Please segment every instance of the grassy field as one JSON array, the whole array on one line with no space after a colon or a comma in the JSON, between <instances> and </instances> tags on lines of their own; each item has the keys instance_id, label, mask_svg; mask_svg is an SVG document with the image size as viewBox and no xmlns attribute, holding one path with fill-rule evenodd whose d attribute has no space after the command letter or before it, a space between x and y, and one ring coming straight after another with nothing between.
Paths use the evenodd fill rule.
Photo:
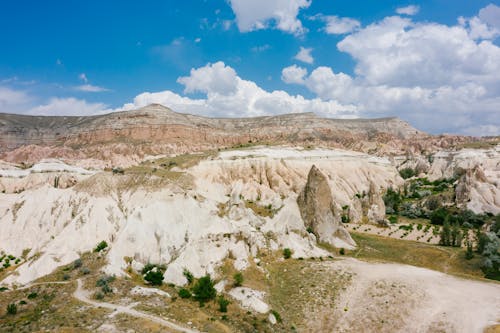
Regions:
<instances>
[{"instance_id":1,"label":"grassy field","mask_svg":"<svg viewBox=\"0 0 500 333\"><path fill-rule=\"evenodd\" d=\"M401 240L373 235L352 232L351 235L358 245L357 249L353 251L347 251L347 255L362 259L369 260L394 262L427 268L446 273L469 278L482 278L483 274L480 268L481 259L476 253L473 259L469 260L465 260L465 249L439 246L413 241Z\"/></svg>"}]
</instances>

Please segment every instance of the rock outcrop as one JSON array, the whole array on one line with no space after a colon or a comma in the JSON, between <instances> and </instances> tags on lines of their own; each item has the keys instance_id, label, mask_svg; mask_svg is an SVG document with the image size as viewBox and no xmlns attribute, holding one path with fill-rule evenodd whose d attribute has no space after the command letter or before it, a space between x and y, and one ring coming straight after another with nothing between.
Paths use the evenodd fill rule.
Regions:
<instances>
[{"instance_id":1,"label":"rock outcrop","mask_svg":"<svg viewBox=\"0 0 500 333\"><path fill-rule=\"evenodd\" d=\"M314 165L313 165L309 173L306 185L297 199L298 206L306 227L311 229L316 236L318 241L327 243L338 248L355 248L356 245L347 231L341 224L340 209L335 207L327 177Z\"/></svg>"}]
</instances>

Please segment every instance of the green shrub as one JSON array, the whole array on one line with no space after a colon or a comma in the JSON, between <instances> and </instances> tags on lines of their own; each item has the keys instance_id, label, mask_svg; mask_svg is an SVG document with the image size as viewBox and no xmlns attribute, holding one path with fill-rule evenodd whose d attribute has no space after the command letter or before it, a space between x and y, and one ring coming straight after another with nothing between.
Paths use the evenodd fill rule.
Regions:
<instances>
[{"instance_id":1,"label":"green shrub","mask_svg":"<svg viewBox=\"0 0 500 333\"><path fill-rule=\"evenodd\" d=\"M191 292L188 289L182 288L178 291L179 298L180 297L184 299L187 299L191 297L192 296Z\"/></svg>"},{"instance_id":2,"label":"green shrub","mask_svg":"<svg viewBox=\"0 0 500 333\"><path fill-rule=\"evenodd\" d=\"M273 314L276 319L277 322L280 323L282 322L282 319L280 315L277 311L273 310L269 311Z\"/></svg>"},{"instance_id":3,"label":"green shrub","mask_svg":"<svg viewBox=\"0 0 500 333\"><path fill-rule=\"evenodd\" d=\"M227 307L229 304L230 303L229 300L225 299L223 295L219 296L217 301L219 305L219 311L225 313L227 312Z\"/></svg>"},{"instance_id":4,"label":"green shrub","mask_svg":"<svg viewBox=\"0 0 500 333\"><path fill-rule=\"evenodd\" d=\"M410 168L405 168L399 171L399 172L401 176L403 179L407 179L412 177L416 175L416 171Z\"/></svg>"},{"instance_id":5,"label":"green shrub","mask_svg":"<svg viewBox=\"0 0 500 333\"><path fill-rule=\"evenodd\" d=\"M76 259L73 263L73 269L76 269L81 267L83 263L81 259L79 258L80 259Z\"/></svg>"},{"instance_id":6,"label":"green shrub","mask_svg":"<svg viewBox=\"0 0 500 333\"><path fill-rule=\"evenodd\" d=\"M472 259L474 256L473 250L473 246L471 241L467 239L466 242L466 248L465 259L468 260Z\"/></svg>"},{"instance_id":7,"label":"green shrub","mask_svg":"<svg viewBox=\"0 0 500 333\"><path fill-rule=\"evenodd\" d=\"M200 302L200 305L203 305L206 301L214 299L216 296L216 291L214 287L214 283L210 276L211 275L205 275L198 280L194 285L193 290L194 298Z\"/></svg>"},{"instance_id":8,"label":"green shrub","mask_svg":"<svg viewBox=\"0 0 500 333\"><path fill-rule=\"evenodd\" d=\"M391 224L396 224L398 221L398 216L396 215L390 215L388 219Z\"/></svg>"},{"instance_id":9,"label":"green shrub","mask_svg":"<svg viewBox=\"0 0 500 333\"><path fill-rule=\"evenodd\" d=\"M17 305L15 303L11 303L7 305L7 313L11 315L15 315L17 312Z\"/></svg>"},{"instance_id":10,"label":"green shrub","mask_svg":"<svg viewBox=\"0 0 500 333\"><path fill-rule=\"evenodd\" d=\"M188 284L190 284L194 281L194 277L192 273L189 270L185 269L183 271L183 275L184 275L188 282Z\"/></svg>"},{"instance_id":11,"label":"green shrub","mask_svg":"<svg viewBox=\"0 0 500 333\"><path fill-rule=\"evenodd\" d=\"M160 269L156 268L147 272L144 276L144 280L148 282L152 285L159 286L161 286L163 282L163 273Z\"/></svg>"},{"instance_id":12,"label":"green shrub","mask_svg":"<svg viewBox=\"0 0 500 333\"><path fill-rule=\"evenodd\" d=\"M104 298L104 294L100 292L98 292L94 295L95 299L99 300L102 300Z\"/></svg>"},{"instance_id":13,"label":"green shrub","mask_svg":"<svg viewBox=\"0 0 500 333\"><path fill-rule=\"evenodd\" d=\"M345 255L345 249L344 248L340 248L339 253L341 255Z\"/></svg>"},{"instance_id":14,"label":"green shrub","mask_svg":"<svg viewBox=\"0 0 500 333\"><path fill-rule=\"evenodd\" d=\"M244 280L243 274L241 272L237 272L233 277L234 281L234 286L237 287L241 286Z\"/></svg>"},{"instance_id":15,"label":"green shrub","mask_svg":"<svg viewBox=\"0 0 500 333\"><path fill-rule=\"evenodd\" d=\"M313 227L308 226L310 227L307 227L306 231L309 233L313 234L314 232L312 228Z\"/></svg>"},{"instance_id":16,"label":"green shrub","mask_svg":"<svg viewBox=\"0 0 500 333\"><path fill-rule=\"evenodd\" d=\"M430 217L431 224L438 225L443 225L449 214L448 213L445 208L439 208L432 213Z\"/></svg>"},{"instance_id":17,"label":"green shrub","mask_svg":"<svg viewBox=\"0 0 500 333\"><path fill-rule=\"evenodd\" d=\"M107 242L103 240L104 241L102 241L98 244L94 250L94 252L99 252L103 250L108 247L108 246Z\"/></svg>"},{"instance_id":18,"label":"green shrub","mask_svg":"<svg viewBox=\"0 0 500 333\"><path fill-rule=\"evenodd\" d=\"M399 192L394 191L391 187L389 187L386 193L383 197L384 203L386 207L386 213L390 214L399 212L399 207L402 202L402 198Z\"/></svg>"},{"instance_id":19,"label":"green shrub","mask_svg":"<svg viewBox=\"0 0 500 333\"><path fill-rule=\"evenodd\" d=\"M291 258L292 252L289 248L285 248L283 251L283 255L285 259L287 259Z\"/></svg>"},{"instance_id":20,"label":"green shrub","mask_svg":"<svg viewBox=\"0 0 500 333\"><path fill-rule=\"evenodd\" d=\"M37 297L39 295L35 292L33 292L27 295L28 300L29 299L33 299Z\"/></svg>"}]
</instances>

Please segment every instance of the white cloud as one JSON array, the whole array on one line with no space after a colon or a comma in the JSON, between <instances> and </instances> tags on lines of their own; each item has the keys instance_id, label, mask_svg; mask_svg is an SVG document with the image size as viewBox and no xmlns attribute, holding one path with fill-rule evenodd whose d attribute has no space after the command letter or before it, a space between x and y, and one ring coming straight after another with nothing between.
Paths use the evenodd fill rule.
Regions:
<instances>
[{"instance_id":1,"label":"white cloud","mask_svg":"<svg viewBox=\"0 0 500 333\"><path fill-rule=\"evenodd\" d=\"M300 49L296 56L295 55L294 59L301 61L305 63L311 64L314 62L314 58L312 57L311 53L313 49L312 48L308 48L300 47Z\"/></svg>"},{"instance_id":2,"label":"white cloud","mask_svg":"<svg viewBox=\"0 0 500 333\"><path fill-rule=\"evenodd\" d=\"M400 7L396 9L396 13L402 15L407 15L411 16L415 15L419 12L420 8L419 6L415 5L411 5L404 7Z\"/></svg>"},{"instance_id":3,"label":"white cloud","mask_svg":"<svg viewBox=\"0 0 500 333\"><path fill-rule=\"evenodd\" d=\"M408 19L396 16L386 18L363 29L345 38L337 44L338 49L351 55L357 62L355 69L356 74L371 84L382 84L400 86L428 86L437 87L443 85L456 85L471 81L476 82L497 81L500 76L500 49L489 41L476 42L470 35L468 30L462 26L449 26L433 23L415 23Z\"/></svg>"},{"instance_id":4,"label":"white cloud","mask_svg":"<svg viewBox=\"0 0 500 333\"><path fill-rule=\"evenodd\" d=\"M67 115L65 116L82 115L92 115L105 113L112 110L106 109L106 104L100 103L90 103L84 100L68 97L70 98L52 98L46 103L32 108L25 112L26 114L37 115L47 115L45 116L54 115L60 116Z\"/></svg>"},{"instance_id":5,"label":"white cloud","mask_svg":"<svg viewBox=\"0 0 500 333\"><path fill-rule=\"evenodd\" d=\"M300 67L299 68L297 65L293 65L282 69L282 74L281 78L285 83L292 84L303 84L304 82L304 78L307 74L307 69Z\"/></svg>"},{"instance_id":6,"label":"white cloud","mask_svg":"<svg viewBox=\"0 0 500 333\"><path fill-rule=\"evenodd\" d=\"M221 94L223 95L234 92L236 88L237 75L233 68L230 67L219 61L219 62L213 64L209 64L203 67L196 69L191 69L190 76L178 78L177 82L182 83L185 87L184 92L186 93L201 92L209 94Z\"/></svg>"},{"instance_id":7,"label":"white cloud","mask_svg":"<svg viewBox=\"0 0 500 333\"><path fill-rule=\"evenodd\" d=\"M135 97L132 103L125 104L123 108L127 110L138 108L153 103L158 103L169 107L176 111L211 116L234 117L244 117L303 112L314 112L323 116L346 118L356 117L356 108L351 105L342 105L335 101L323 101L319 98L307 99L300 95L292 96L284 91L276 91L268 92L261 88L254 82L241 79L231 67L227 66L222 62L217 63L191 70L190 76L179 78L178 82L185 85L185 92L202 92L207 95L203 98L193 99L179 95L171 91L165 91L153 93L144 93Z\"/></svg>"},{"instance_id":8,"label":"white cloud","mask_svg":"<svg viewBox=\"0 0 500 333\"><path fill-rule=\"evenodd\" d=\"M458 21L460 25L469 31L469 34L472 39L486 39L490 40L494 39L500 35L500 7L490 4L480 10L478 15L470 18L459 17Z\"/></svg>"},{"instance_id":9,"label":"white cloud","mask_svg":"<svg viewBox=\"0 0 500 333\"><path fill-rule=\"evenodd\" d=\"M82 82L87 83L88 83L88 79L85 73L81 73L81 75L80 73L78 77Z\"/></svg>"},{"instance_id":10,"label":"white cloud","mask_svg":"<svg viewBox=\"0 0 500 333\"><path fill-rule=\"evenodd\" d=\"M359 29L362 24L357 20L350 18L334 16L321 16L317 16L323 21L327 23L324 29L326 33L331 34L345 34L353 32Z\"/></svg>"},{"instance_id":11,"label":"white cloud","mask_svg":"<svg viewBox=\"0 0 500 333\"><path fill-rule=\"evenodd\" d=\"M500 127L500 119L497 114L500 109L500 48L488 40L476 40L471 24L465 25L448 26L434 23L416 23L409 19L396 16L389 17L368 26L346 37L337 44L338 49L351 55L356 62L354 77L344 73L337 73L328 67L318 67L308 75L291 66L282 70L282 78L284 82L302 84L324 101L336 101L343 105L354 105L362 116L376 116L397 115L410 121L419 128L436 133L445 131L457 133L492 134Z\"/></svg>"},{"instance_id":12,"label":"white cloud","mask_svg":"<svg viewBox=\"0 0 500 333\"><path fill-rule=\"evenodd\" d=\"M496 5L492 4L489 4L489 5L485 7L480 10L478 16L480 20L497 29L500 29L500 7Z\"/></svg>"},{"instance_id":13,"label":"white cloud","mask_svg":"<svg viewBox=\"0 0 500 333\"><path fill-rule=\"evenodd\" d=\"M0 86L0 112L5 113L14 113L24 110L22 109L28 106L31 101L31 97L26 93L24 91L16 90L6 87Z\"/></svg>"},{"instance_id":14,"label":"white cloud","mask_svg":"<svg viewBox=\"0 0 500 333\"><path fill-rule=\"evenodd\" d=\"M75 89L79 91L86 92L102 92L109 91L109 89L93 85L89 84L83 84L85 85L76 86Z\"/></svg>"},{"instance_id":15,"label":"white cloud","mask_svg":"<svg viewBox=\"0 0 500 333\"><path fill-rule=\"evenodd\" d=\"M300 9L307 8L311 5L311 0L254 0L250 1L246 0L229 0L230 5L236 16L236 21L238 28L241 32L246 32L263 29L271 27L276 28L285 32L292 33L298 35L302 34L306 31L301 22L297 17Z\"/></svg>"},{"instance_id":16,"label":"white cloud","mask_svg":"<svg viewBox=\"0 0 500 333\"><path fill-rule=\"evenodd\" d=\"M74 87L75 90L83 92L102 92L109 91L109 89L102 87L90 84L89 80L85 73L81 73L78 77L84 84L77 86Z\"/></svg>"},{"instance_id":17,"label":"white cloud","mask_svg":"<svg viewBox=\"0 0 500 333\"><path fill-rule=\"evenodd\" d=\"M110 111L104 103L90 103L84 100L68 97L70 98L51 98L44 102L40 103L38 98L27 93L27 92L0 86L0 112L5 113L13 113L33 115L92 115L104 113Z\"/></svg>"}]
</instances>

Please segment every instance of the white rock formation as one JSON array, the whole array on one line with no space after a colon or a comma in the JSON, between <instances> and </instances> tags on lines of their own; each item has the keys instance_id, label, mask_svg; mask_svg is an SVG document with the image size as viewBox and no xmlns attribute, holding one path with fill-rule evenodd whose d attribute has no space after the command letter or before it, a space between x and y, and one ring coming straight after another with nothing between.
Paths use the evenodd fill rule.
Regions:
<instances>
[{"instance_id":1,"label":"white rock formation","mask_svg":"<svg viewBox=\"0 0 500 333\"><path fill-rule=\"evenodd\" d=\"M241 305L243 307L259 313L267 313L270 309L268 304L264 302L265 293L261 291L254 290L250 288L244 287L237 287L229 290L229 295L239 302Z\"/></svg>"},{"instance_id":2,"label":"white rock formation","mask_svg":"<svg viewBox=\"0 0 500 333\"><path fill-rule=\"evenodd\" d=\"M8 284L24 284L52 272L56 267L67 264L79 257L81 253L92 250L100 240L105 240L110 246L107 256L106 272L123 276L128 265L124 257L132 258L132 267L138 269L148 262L167 265L164 281L181 285L186 282L182 272L186 268L198 277L210 272L215 278L223 259L229 256L234 258L235 269L242 270L248 266L248 260L257 257L260 247L278 251L288 246L297 257L316 257L328 255L325 251L317 247L315 236L307 233L296 200L307 179L307 174L314 163L327 177L334 201L340 205L352 205L358 193L370 192L370 185L380 189L399 186L403 181L388 160L358 153L335 150L305 150L275 147L221 152L219 157L201 162L187 171L195 184L180 186L175 182L156 184L160 180L154 177L137 179L104 173L79 178L80 183L70 188L56 188L50 183L36 185L19 193L0 193L0 250L18 257L27 248L32 259L20 266L2 282ZM274 216L263 217L247 207L248 199L260 206L271 206ZM55 173L48 172L43 174L49 176Z\"/></svg>"}]
</instances>

